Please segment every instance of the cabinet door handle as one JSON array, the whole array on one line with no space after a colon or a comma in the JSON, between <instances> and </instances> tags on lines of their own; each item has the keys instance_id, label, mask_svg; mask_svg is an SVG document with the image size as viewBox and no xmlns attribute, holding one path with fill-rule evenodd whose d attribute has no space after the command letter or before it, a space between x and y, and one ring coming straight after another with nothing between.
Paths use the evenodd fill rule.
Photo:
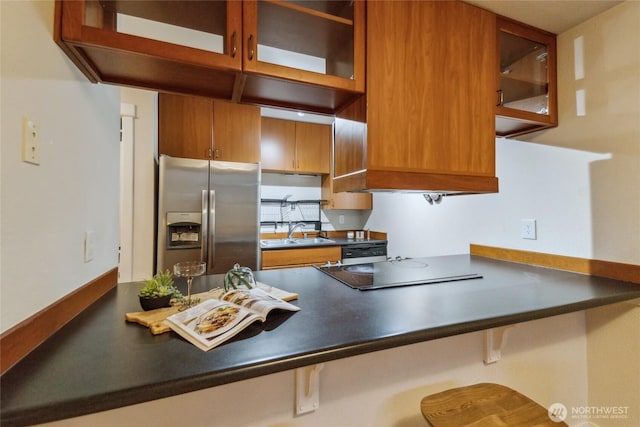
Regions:
<instances>
[{"instance_id":1,"label":"cabinet door handle","mask_svg":"<svg viewBox=\"0 0 640 427\"><path fill-rule=\"evenodd\" d=\"M231 46L232 44L231 51L231 57L234 59L237 53L237 34L235 30L232 34L231 39Z\"/></svg>"},{"instance_id":2,"label":"cabinet door handle","mask_svg":"<svg viewBox=\"0 0 640 427\"><path fill-rule=\"evenodd\" d=\"M498 96L498 102L497 106L502 106L504 102L504 94L502 89L498 89L500 90L497 90Z\"/></svg>"},{"instance_id":3,"label":"cabinet door handle","mask_svg":"<svg viewBox=\"0 0 640 427\"><path fill-rule=\"evenodd\" d=\"M251 60L253 59L254 55L253 39L253 35L250 35L248 39L248 59Z\"/></svg>"}]
</instances>

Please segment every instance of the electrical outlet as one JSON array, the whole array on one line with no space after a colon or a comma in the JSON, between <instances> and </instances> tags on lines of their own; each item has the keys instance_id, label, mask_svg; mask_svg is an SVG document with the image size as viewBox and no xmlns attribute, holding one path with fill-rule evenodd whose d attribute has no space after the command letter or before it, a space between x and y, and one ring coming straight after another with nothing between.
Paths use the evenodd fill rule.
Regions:
<instances>
[{"instance_id":1,"label":"electrical outlet","mask_svg":"<svg viewBox=\"0 0 640 427\"><path fill-rule=\"evenodd\" d=\"M40 144L39 131L36 125L26 117L23 117L22 122L22 161L38 165L40 164Z\"/></svg>"},{"instance_id":2,"label":"electrical outlet","mask_svg":"<svg viewBox=\"0 0 640 427\"><path fill-rule=\"evenodd\" d=\"M524 239L528 239L535 240L537 239L536 220L534 219L521 219L521 237Z\"/></svg>"},{"instance_id":3,"label":"electrical outlet","mask_svg":"<svg viewBox=\"0 0 640 427\"><path fill-rule=\"evenodd\" d=\"M344 219L345 221L344 215L339 215L339 224L344 224Z\"/></svg>"}]
</instances>

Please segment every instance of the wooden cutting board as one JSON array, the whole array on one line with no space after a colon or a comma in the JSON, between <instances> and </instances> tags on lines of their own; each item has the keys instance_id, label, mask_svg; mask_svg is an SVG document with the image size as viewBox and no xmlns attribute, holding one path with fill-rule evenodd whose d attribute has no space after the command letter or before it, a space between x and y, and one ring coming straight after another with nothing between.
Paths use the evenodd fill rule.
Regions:
<instances>
[{"instance_id":1,"label":"wooden cutting board","mask_svg":"<svg viewBox=\"0 0 640 427\"><path fill-rule=\"evenodd\" d=\"M178 312L181 307L179 305L152 310L126 313L125 317L127 321L134 322L149 328L153 335L161 334L172 330L163 322L166 318ZM298 294L285 291L274 287L269 290L270 294L285 301L291 301L298 298ZM202 301L214 298L218 298L225 292L220 288L215 288L209 291L197 294L193 294L191 298L198 298ZM270 286L262 284L261 289L266 290Z\"/></svg>"}]
</instances>

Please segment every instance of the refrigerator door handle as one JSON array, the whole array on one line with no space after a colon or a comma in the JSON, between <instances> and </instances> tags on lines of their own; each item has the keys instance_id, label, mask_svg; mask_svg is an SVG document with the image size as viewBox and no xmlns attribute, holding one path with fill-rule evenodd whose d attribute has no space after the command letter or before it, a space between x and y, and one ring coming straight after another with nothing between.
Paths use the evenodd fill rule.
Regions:
<instances>
[{"instance_id":1,"label":"refrigerator door handle","mask_svg":"<svg viewBox=\"0 0 640 427\"><path fill-rule=\"evenodd\" d=\"M208 236L209 222L208 224L209 214L208 216L209 208L209 199L207 194L207 190L202 190L201 199L201 228L200 235L201 233L200 252L200 260L207 261Z\"/></svg>"},{"instance_id":2,"label":"refrigerator door handle","mask_svg":"<svg viewBox=\"0 0 640 427\"><path fill-rule=\"evenodd\" d=\"M214 266L216 241L215 230L216 221L215 220L216 211L215 194L215 190L209 190L209 196L208 211L209 213L207 235L208 247L207 271L213 271Z\"/></svg>"}]
</instances>

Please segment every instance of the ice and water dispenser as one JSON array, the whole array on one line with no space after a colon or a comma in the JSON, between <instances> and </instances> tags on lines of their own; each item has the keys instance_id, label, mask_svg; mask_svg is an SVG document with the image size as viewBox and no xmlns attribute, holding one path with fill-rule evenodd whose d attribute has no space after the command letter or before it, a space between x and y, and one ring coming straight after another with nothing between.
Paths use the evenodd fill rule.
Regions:
<instances>
[{"instance_id":1,"label":"ice and water dispenser","mask_svg":"<svg viewBox=\"0 0 640 427\"><path fill-rule=\"evenodd\" d=\"M167 221L167 249L187 249L200 248L202 239L201 212L168 212L166 217Z\"/></svg>"}]
</instances>

